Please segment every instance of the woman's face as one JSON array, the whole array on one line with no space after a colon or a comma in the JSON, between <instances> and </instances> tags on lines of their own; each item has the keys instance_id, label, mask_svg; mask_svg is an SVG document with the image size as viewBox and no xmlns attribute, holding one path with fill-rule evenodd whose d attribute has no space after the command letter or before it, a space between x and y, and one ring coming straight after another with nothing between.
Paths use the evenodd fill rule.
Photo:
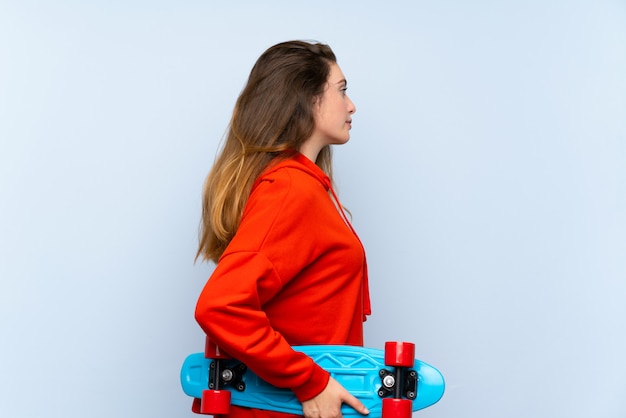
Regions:
<instances>
[{"instance_id":1,"label":"woman's face","mask_svg":"<svg viewBox=\"0 0 626 418\"><path fill-rule=\"evenodd\" d=\"M307 142L321 150L324 146L332 144L341 144L346 143L349 139L352 119L352 115L356 110L355 106L346 93L347 87L347 83L341 70L337 64L332 63L330 67L330 72L323 95L317 101L314 106L314 111L315 127L312 135Z\"/></svg>"}]
</instances>

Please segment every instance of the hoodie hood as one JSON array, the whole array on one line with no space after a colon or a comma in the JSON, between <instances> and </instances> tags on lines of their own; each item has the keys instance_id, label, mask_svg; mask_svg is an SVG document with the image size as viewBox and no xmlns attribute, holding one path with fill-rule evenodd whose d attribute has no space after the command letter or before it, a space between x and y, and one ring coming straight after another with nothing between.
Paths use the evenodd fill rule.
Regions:
<instances>
[{"instance_id":1,"label":"hoodie hood","mask_svg":"<svg viewBox=\"0 0 626 418\"><path fill-rule=\"evenodd\" d=\"M287 151L272 161L259 177L260 179L269 174L286 167L296 169L304 172L317 179L327 191L331 190L331 183L330 179L323 170L308 158L298 151Z\"/></svg>"}]
</instances>

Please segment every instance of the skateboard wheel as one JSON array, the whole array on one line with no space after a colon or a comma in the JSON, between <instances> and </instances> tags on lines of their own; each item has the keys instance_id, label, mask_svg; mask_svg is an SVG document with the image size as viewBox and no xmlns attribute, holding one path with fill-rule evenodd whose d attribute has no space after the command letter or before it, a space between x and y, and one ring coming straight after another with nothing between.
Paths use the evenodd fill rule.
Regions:
<instances>
[{"instance_id":1,"label":"skateboard wheel","mask_svg":"<svg viewBox=\"0 0 626 418\"><path fill-rule=\"evenodd\" d=\"M410 418L412 415L412 401L407 399L384 398L382 406L382 418Z\"/></svg>"},{"instance_id":2,"label":"skateboard wheel","mask_svg":"<svg viewBox=\"0 0 626 418\"><path fill-rule=\"evenodd\" d=\"M228 414L230 409L231 392L227 390L203 390L200 411L201 414L208 414L213 415Z\"/></svg>"},{"instance_id":3,"label":"skateboard wheel","mask_svg":"<svg viewBox=\"0 0 626 418\"><path fill-rule=\"evenodd\" d=\"M385 352L384 361L386 366L405 367L413 367L415 359L415 344L406 342L385 342Z\"/></svg>"},{"instance_id":4,"label":"skateboard wheel","mask_svg":"<svg viewBox=\"0 0 626 418\"><path fill-rule=\"evenodd\" d=\"M231 357L210 340L207 335L205 343L205 358L212 359L230 359Z\"/></svg>"},{"instance_id":5,"label":"skateboard wheel","mask_svg":"<svg viewBox=\"0 0 626 418\"><path fill-rule=\"evenodd\" d=\"M197 398L193 398L192 408L191 409L193 413L200 414L201 408L201 399Z\"/></svg>"}]
</instances>

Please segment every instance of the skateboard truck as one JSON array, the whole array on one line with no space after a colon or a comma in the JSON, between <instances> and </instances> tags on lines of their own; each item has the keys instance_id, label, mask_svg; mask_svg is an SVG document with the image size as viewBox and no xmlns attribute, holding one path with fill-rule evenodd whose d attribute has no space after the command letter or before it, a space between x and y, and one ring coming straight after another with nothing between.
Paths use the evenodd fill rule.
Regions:
<instances>
[{"instance_id":1,"label":"skateboard truck","mask_svg":"<svg viewBox=\"0 0 626 418\"><path fill-rule=\"evenodd\" d=\"M221 389L227 386L232 386L238 391L242 391L246 388L242 377L248 368L240 362L233 367L228 367L226 361L231 358L228 354L220 350L218 346L212 343L207 336L205 346L205 358L213 360L209 367L208 386L208 390L203 390L201 399L195 398L192 407L192 411L201 414L219 415L228 414L230 410L231 398L231 391Z\"/></svg>"},{"instance_id":2,"label":"skateboard truck","mask_svg":"<svg viewBox=\"0 0 626 418\"><path fill-rule=\"evenodd\" d=\"M395 367L394 372L384 369L380 370L379 375L381 378L382 385L377 394L382 398L382 418L410 418L412 414L412 401L417 397L417 373L412 369L414 366L414 359L415 345L411 343L401 342L386 342L385 347L384 365Z\"/></svg>"},{"instance_id":3,"label":"skateboard truck","mask_svg":"<svg viewBox=\"0 0 626 418\"><path fill-rule=\"evenodd\" d=\"M209 378L208 387L212 390L219 390L227 386L231 386L240 392L245 390L245 382L243 381L243 377L247 369L246 365L242 363L238 363L233 367L227 367L224 360L216 359L210 364L209 373Z\"/></svg>"},{"instance_id":4,"label":"skateboard truck","mask_svg":"<svg viewBox=\"0 0 626 418\"><path fill-rule=\"evenodd\" d=\"M384 398L391 395L395 398L399 399L404 397L413 401L417 395L417 372L414 370L404 370L400 367L396 367L395 373L385 369L381 369L379 373L382 385L378 391L379 397Z\"/></svg>"}]
</instances>

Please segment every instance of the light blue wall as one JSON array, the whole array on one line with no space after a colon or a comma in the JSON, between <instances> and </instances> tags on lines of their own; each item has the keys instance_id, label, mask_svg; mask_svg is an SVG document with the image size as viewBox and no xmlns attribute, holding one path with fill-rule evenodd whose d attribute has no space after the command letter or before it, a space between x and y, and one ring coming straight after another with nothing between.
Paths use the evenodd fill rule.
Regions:
<instances>
[{"instance_id":1,"label":"light blue wall","mask_svg":"<svg viewBox=\"0 0 626 418\"><path fill-rule=\"evenodd\" d=\"M414 1L356 2L66 1L2 1L0 8L0 417L191 417L188 399L180 391L177 374L185 354L202 350L202 336L192 317L196 296L213 267L194 263L201 187L238 94L256 57L268 46L287 39L314 39L329 43L337 54L357 107L351 143L334 150L340 193L367 248L375 316L366 324L367 345L381 348L385 340L416 341L418 356L442 369L449 385L442 402L416 416L491 418L622 418L626 416L626 5L625 1Z\"/></svg>"}]
</instances>

